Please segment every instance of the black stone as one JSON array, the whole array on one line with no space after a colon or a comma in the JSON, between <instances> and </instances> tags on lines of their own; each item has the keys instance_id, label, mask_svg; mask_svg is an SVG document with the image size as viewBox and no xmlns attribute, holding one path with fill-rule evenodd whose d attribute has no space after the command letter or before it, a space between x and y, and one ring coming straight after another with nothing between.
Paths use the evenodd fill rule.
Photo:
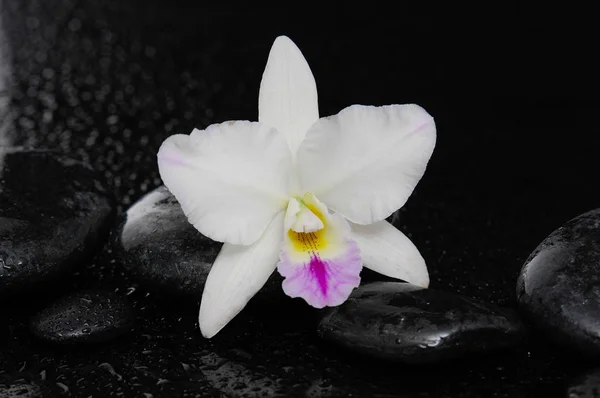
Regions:
<instances>
[{"instance_id":1,"label":"black stone","mask_svg":"<svg viewBox=\"0 0 600 398\"><path fill-rule=\"evenodd\" d=\"M410 284L394 282L376 282L359 287L353 292L348 300L340 306L327 310L318 327L318 333L323 338L351 350L377 358L408 363L424 363L459 357L469 353L478 353L513 346L522 340L524 332L521 322L511 311L502 309L461 296L431 289L424 289Z\"/></svg>"},{"instance_id":2,"label":"black stone","mask_svg":"<svg viewBox=\"0 0 600 398\"><path fill-rule=\"evenodd\" d=\"M135 317L133 309L126 298L111 292L99 291L82 291L59 299L36 315L30 321L30 329L33 334L44 340L57 343L93 343L107 341L112 339L131 330L133 326Z\"/></svg>"},{"instance_id":3,"label":"black stone","mask_svg":"<svg viewBox=\"0 0 600 398\"><path fill-rule=\"evenodd\" d=\"M128 209L123 219L114 232L113 246L116 259L137 280L145 286L158 292L164 292L200 299L209 272L223 245L199 233L188 221L176 199L165 186L160 186L143 197ZM264 286L257 298L261 298L268 291L267 298L271 299L275 296L286 297L281 288L283 278L275 271Z\"/></svg>"},{"instance_id":4,"label":"black stone","mask_svg":"<svg viewBox=\"0 0 600 398\"><path fill-rule=\"evenodd\" d=\"M9 151L1 157L0 194L0 296L45 284L49 285L51 281L90 256L98 246L108 229L113 213L111 200L95 172L87 165L53 153L40 151Z\"/></svg>"},{"instance_id":5,"label":"black stone","mask_svg":"<svg viewBox=\"0 0 600 398\"><path fill-rule=\"evenodd\" d=\"M600 209L596 209L574 218L548 236L534 251L526 261L521 271L517 284L517 296L520 309L534 322L536 326L556 342L566 344L587 354L596 355L600 354Z\"/></svg>"},{"instance_id":6,"label":"black stone","mask_svg":"<svg viewBox=\"0 0 600 398\"><path fill-rule=\"evenodd\" d=\"M135 278L148 287L163 291L200 298L209 271L223 244L216 242L202 235L189 223L176 199L165 187L161 186L143 197L126 211L125 219L119 226L115 234L115 257Z\"/></svg>"}]
</instances>

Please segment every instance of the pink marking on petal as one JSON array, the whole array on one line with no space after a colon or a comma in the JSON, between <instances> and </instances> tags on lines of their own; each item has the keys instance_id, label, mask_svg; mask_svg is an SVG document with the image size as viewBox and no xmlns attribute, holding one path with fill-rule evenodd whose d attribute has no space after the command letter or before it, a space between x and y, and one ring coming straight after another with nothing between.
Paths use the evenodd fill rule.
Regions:
<instances>
[{"instance_id":1,"label":"pink marking on petal","mask_svg":"<svg viewBox=\"0 0 600 398\"><path fill-rule=\"evenodd\" d=\"M360 283L360 273L362 269L362 263L358 246L353 240L346 240L347 250L343 255L332 258L322 259L318 252L312 252L308 263L302 263L298 264L291 262L289 257L285 252L281 252L278 268L279 273L286 278L282 285L284 292L291 297L300 297L313 307L320 308L327 306L336 306L342 304L348 297L354 288L358 287Z\"/></svg>"},{"instance_id":2,"label":"pink marking on petal","mask_svg":"<svg viewBox=\"0 0 600 398\"><path fill-rule=\"evenodd\" d=\"M168 163L172 165L185 167L190 166L186 163L185 163L183 159L177 155L173 154L168 154L160 153L158 159L162 162Z\"/></svg>"},{"instance_id":3,"label":"pink marking on petal","mask_svg":"<svg viewBox=\"0 0 600 398\"><path fill-rule=\"evenodd\" d=\"M324 297L327 293L328 288L327 281L327 271L326 266L328 264L324 263L313 251L309 265L309 269L312 274L312 276L316 281Z\"/></svg>"}]
</instances>

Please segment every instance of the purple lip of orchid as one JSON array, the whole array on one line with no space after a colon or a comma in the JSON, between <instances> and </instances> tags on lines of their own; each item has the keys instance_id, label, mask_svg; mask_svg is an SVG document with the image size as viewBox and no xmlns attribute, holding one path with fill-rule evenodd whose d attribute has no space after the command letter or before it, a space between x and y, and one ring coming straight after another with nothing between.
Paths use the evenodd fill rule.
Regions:
<instances>
[{"instance_id":1,"label":"purple lip of orchid","mask_svg":"<svg viewBox=\"0 0 600 398\"><path fill-rule=\"evenodd\" d=\"M348 245L347 253L340 257L324 260L317 254L311 255L308 263L296 264L290 261L289 257L282 253L278 267L279 273L286 278L283 284L283 290L289 297L302 297L307 303L316 308L322 308L328 306L336 306L342 304L348 297L353 289L359 286L360 280L359 274L362 269L362 263L358 246L355 242L351 241Z\"/></svg>"},{"instance_id":2,"label":"purple lip of orchid","mask_svg":"<svg viewBox=\"0 0 600 398\"><path fill-rule=\"evenodd\" d=\"M282 36L276 39L269 55L259 92L259 122L237 121L215 124L187 135L177 134L166 139L158 152L158 166L163 181L179 202L190 223L203 234L224 244L208 276L200 308L199 323L202 334L208 338L214 336L238 313L266 282L276 267L285 278L282 287L287 296L302 298L313 307L335 306L344 302L360 281L360 273L363 266L388 276L426 287L429 282L427 268L418 250L405 235L384 220L403 205L424 173L437 139L434 119L418 105L391 105L380 107L353 105L330 117L319 118L316 83L309 67L301 52L289 38Z\"/></svg>"},{"instance_id":3,"label":"purple lip of orchid","mask_svg":"<svg viewBox=\"0 0 600 398\"><path fill-rule=\"evenodd\" d=\"M288 207L284 228L286 232L278 266L279 273L286 278L282 286L285 293L291 297L300 297L313 307L320 308L339 305L347 299L353 289L359 286L362 262L358 245L350 236L350 231L346 221L340 215L330 215L326 206L313 195L307 194L302 198L292 198ZM299 224L299 219L305 222Z\"/></svg>"}]
</instances>

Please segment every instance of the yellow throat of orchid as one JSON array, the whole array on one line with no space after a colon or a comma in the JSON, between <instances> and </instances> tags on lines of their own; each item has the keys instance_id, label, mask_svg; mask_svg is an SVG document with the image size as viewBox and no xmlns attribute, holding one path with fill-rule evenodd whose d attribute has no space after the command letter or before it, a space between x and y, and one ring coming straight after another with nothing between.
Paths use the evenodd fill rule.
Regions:
<instances>
[{"instance_id":1,"label":"yellow throat of orchid","mask_svg":"<svg viewBox=\"0 0 600 398\"><path fill-rule=\"evenodd\" d=\"M286 223L287 238L292 246L294 251L306 253L311 251L317 252L327 248L328 244L327 236L328 228L326 228L330 218L326 207L316 199L314 195L310 193L306 193L303 197L294 197L290 199L286 215L286 219L290 224Z\"/></svg>"}]
</instances>

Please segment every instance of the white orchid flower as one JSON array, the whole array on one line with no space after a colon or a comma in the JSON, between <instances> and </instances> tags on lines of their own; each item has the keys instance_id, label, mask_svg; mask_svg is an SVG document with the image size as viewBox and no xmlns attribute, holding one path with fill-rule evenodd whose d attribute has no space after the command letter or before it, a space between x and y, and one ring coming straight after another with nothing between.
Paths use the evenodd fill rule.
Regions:
<instances>
[{"instance_id":1,"label":"white orchid flower","mask_svg":"<svg viewBox=\"0 0 600 398\"><path fill-rule=\"evenodd\" d=\"M158 153L159 170L164 183L179 202L190 223L205 236L224 244L207 278L200 307L199 323L202 334L207 338L214 336L234 317L261 288L276 268L285 279L282 286L288 296L301 298L316 308L341 305L359 284L362 265L384 275L425 287L430 283L427 268L418 250L406 236L384 220L404 204L423 175L435 145L436 133L434 119L418 105L392 105L379 107L352 105L334 116L319 119L316 84L311 71L301 52L289 38L282 36L276 39L271 49L260 87L258 122L236 121L210 125L204 130L194 129L190 135L174 135L166 139Z\"/></svg>"}]
</instances>

